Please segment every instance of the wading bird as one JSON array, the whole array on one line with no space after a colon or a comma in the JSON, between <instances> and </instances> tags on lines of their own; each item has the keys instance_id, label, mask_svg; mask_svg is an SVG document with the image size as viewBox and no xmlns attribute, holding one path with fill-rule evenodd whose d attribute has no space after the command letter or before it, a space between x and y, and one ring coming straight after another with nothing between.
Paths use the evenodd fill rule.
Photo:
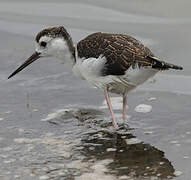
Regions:
<instances>
[{"instance_id":1,"label":"wading bird","mask_svg":"<svg viewBox=\"0 0 191 180\"><path fill-rule=\"evenodd\" d=\"M105 97L111 116L114 128L118 129L118 128L113 111L109 95L109 92L118 94L123 97L123 120L126 121L126 104L128 92L144 82L148 79L156 74L157 72L170 69L182 70L183 68L179 66L167 63L158 59L150 50L139 41L128 35L103 33L101 32L93 33L77 43L77 47L74 46L72 39L70 35L63 26L58 27L50 27L39 32L36 37L36 51L15 71L8 77L9 79L33 62L42 57L55 57L62 60L65 63L69 63L75 75L80 78L86 80L94 86L102 90L103 90Z\"/></svg>"}]
</instances>

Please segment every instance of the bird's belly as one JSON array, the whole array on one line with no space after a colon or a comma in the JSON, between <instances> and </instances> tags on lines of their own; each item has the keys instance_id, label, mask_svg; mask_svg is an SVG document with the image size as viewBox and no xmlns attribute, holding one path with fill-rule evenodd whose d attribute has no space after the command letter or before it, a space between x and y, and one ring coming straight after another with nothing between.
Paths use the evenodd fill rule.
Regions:
<instances>
[{"instance_id":1,"label":"bird's belly","mask_svg":"<svg viewBox=\"0 0 191 180\"><path fill-rule=\"evenodd\" d=\"M154 76L158 71L158 70L153 69L149 67L145 68L131 68L127 70L125 75L123 77L124 80L129 82L130 83L135 85L136 86L137 86L143 83L149 79L150 78Z\"/></svg>"},{"instance_id":2,"label":"bird's belly","mask_svg":"<svg viewBox=\"0 0 191 180\"><path fill-rule=\"evenodd\" d=\"M125 94L136 87L137 86L143 83L151 77L155 75L157 71L150 68L131 68L126 71L125 75L113 75L101 76L100 71L103 61L100 64L99 60L100 61L99 59L91 58L92 59L84 60L80 60L74 65L73 70L74 74L82 79L84 79L94 86L100 89L105 89L107 88L110 92L118 94Z\"/></svg>"},{"instance_id":3,"label":"bird's belly","mask_svg":"<svg viewBox=\"0 0 191 180\"><path fill-rule=\"evenodd\" d=\"M121 76L110 75L106 76L101 76L90 80L92 84L93 84L97 87L102 89L107 88L110 92L118 94L127 94L127 93L146 81L150 78L154 76L158 71L150 68L143 68L141 69L131 69L127 71L125 75Z\"/></svg>"},{"instance_id":4,"label":"bird's belly","mask_svg":"<svg viewBox=\"0 0 191 180\"><path fill-rule=\"evenodd\" d=\"M124 79L122 76L116 76L112 75L102 76L95 73L95 74L91 72L85 71L82 72L79 67L79 69L77 68L78 69L74 69L74 73L79 77L86 80L92 85L95 87L99 88L99 89L103 90L107 88L109 92L119 94L124 94L133 89L137 87L132 84L126 81L126 79L125 79L125 83L122 79Z\"/></svg>"}]
</instances>

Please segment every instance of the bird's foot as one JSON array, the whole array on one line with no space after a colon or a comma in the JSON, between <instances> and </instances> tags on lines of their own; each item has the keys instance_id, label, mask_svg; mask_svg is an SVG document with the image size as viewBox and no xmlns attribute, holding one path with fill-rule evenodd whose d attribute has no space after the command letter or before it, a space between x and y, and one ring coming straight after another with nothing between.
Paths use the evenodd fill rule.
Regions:
<instances>
[{"instance_id":1,"label":"bird's foot","mask_svg":"<svg viewBox=\"0 0 191 180\"><path fill-rule=\"evenodd\" d=\"M117 123L113 123L113 126L116 131L117 129L118 131L119 127Z\"/></svg>"}]
</instances>

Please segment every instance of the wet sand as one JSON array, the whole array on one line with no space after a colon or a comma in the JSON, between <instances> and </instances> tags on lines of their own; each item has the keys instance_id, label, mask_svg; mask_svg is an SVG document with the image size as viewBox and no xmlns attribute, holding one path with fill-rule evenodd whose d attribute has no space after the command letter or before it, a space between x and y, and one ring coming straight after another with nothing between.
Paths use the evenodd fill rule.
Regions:
<instances>
[{"instance_id":1,"label":"wet sand","mask_svg":"<svg viewBox=\"0 0 191 180\"><path fill-rule=\"evenodd\" d=\"M9 1L0 1L0 57L1 61L0 72L0 97L1 101L0 108L0 179L4 180L21 179L28 180L47 179L70 180L113 179L150 180L165 179L186 180L190 178L191 154L190 150L191 124L190 118L191 96L190 74L191 65L190 44L191 38L190 34L191 22L189 6L190 2L185 0L180 3L176 1L160 1L160 5L151 1L144 2L136 1L92 1L54 1L47 1L46 5L41 1ZM69 69L56 60L51 58L42 60L35 63L11 80L7 80L8 75L34 51L34 35L43 28L52 25L65 25L71 34L75 43L90 33L98 31L125 33L135 36L149 46L156 55L172 63L184 66L184 71L169 71L158 74L152 79L128 95L128 128L123 128L117 133L113 131L108 111L104 104L104 97L102 92L90 86L87 82L78 80ZM121 100L114 95L113 99L114 107L118 122L122 127L121 112ZM141 104L149 105L150 109L146 112L136 112L141 109L136 107Z\"/></svg>"}]
</instances>

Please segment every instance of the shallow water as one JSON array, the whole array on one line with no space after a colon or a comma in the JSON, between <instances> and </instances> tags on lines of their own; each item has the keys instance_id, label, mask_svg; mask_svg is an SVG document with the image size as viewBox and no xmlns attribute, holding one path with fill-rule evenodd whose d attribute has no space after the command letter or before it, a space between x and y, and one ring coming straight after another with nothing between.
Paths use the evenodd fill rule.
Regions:
<instances>
[{"instance_id":1,"label":"shallow water","mask_svg":"<svg viewBox=\"0 0 191 180\"><path fill-rule=\"evenodd\" d=\"M190 150L191 126L190 116L191 98L191 81L190 44L191 38L190 34L191 24L190 1L186 0L179 1L175 0L163 0L159 2L151 1L96 0L92 2L88 0L68 1L45 1L0 0L0 57L1 61L0 72L0 97L1 101L0 108L0 179L4 180L21 179L27 180L46 179L106 180L118 179L145 180L166 179L185 180L190 179L191 154ZM127 33L136 37L141 40L151 48L156 55L172 63L184 66L184 71L170 71L158 74L151 80L131 93L128 98L128 119L126 128L122 128L121 111L121 99L114 96L113 101L116 116L121 128L118 132L113 131L108 111L105 106L103 93L92 87L88 83L75 78L70 70L58 61L50 58L35 63L12 79L7 81L7 76L34 51L34 35L43 28L52 25L65 25L71 34L75 42L92 32L99 31L110 32Z\"/></svg>"}]
</instances>

